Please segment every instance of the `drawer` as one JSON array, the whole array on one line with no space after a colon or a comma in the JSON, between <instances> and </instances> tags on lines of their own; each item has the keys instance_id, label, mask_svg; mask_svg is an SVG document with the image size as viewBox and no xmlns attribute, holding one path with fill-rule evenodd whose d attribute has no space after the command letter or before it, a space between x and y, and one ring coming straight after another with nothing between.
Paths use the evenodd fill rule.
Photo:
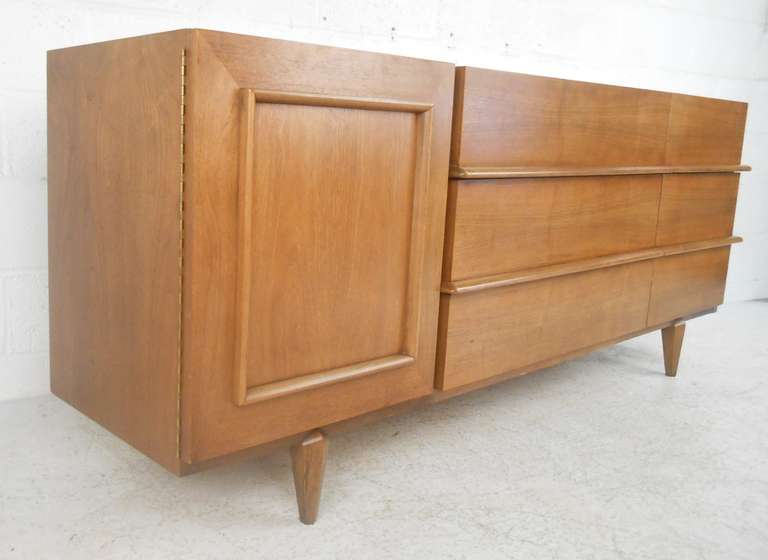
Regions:
<instances>
[{"instance_id":1,"label":"drawer","mask_svg":"<svg viewBox=\"0 0 768 560\"><path fill-rule=\"evenodd\" d=\"M625 166L660 165L664 159L669 103L669 94L658 92L487 70L467 67L457 69L457 95L455 103L452 155L451 163L463 167L481 166L546 167L575 166Z\"/></svg>"},{"instance_id":2,"label":"drawer","mask_svg":"<svg viewBox=\"0 0 768 560\"><path fill-rule=\"evenodd\" d=\"M449 188L449 201L445 253L444 281L452 281L485 276L648 248L654 246L662 175L513 179L474 181L452 181Z\"/></svg>"},{"instance_id":3,"label":"drawer","mask_svg":"<svg viewBox=\"0 0 768 560\"><path fill-rule=\"evenodd\" d=\"M739 179L739 175L734 173L715 173L711 174L691 174L665 175L662 186L657 239L657 245L666 245L727 237L732 234Z\"/></svg>"},{"instance_id":4,"label":"drawer","mask_svg":"<svg viewBox=\"0 0 768 560\"><path fill-rule=\"evenodd\" d=\"M455 167L543 168L547 169L583 167L739 165L747 105L743 103L676 94L510 73L467 67L457 68L451 163Z\"/></svg>"},{"instance_id":5,"label":"drawer","mask_svg":"<svg viewBox=\"0 0 768 560\"><path fill-rule=\"evenodd\" d=\"M437 387L446 390L515 370L526 371L553 359L645 328L653 266L652 260L635 263L505 287L457 295L443 295L441 302L437 380Z\"/></svg>"},{"instance_id":6,"label":"drawer","mask_svg":"<svg viewBox=\"0 0 768 560\"><path fill-rule=\"evenodd\" d=\"M665 153L666 163L672 165L692 165L703 164L736 165L740 163L747 110L747 103L685 95L671 95L669 113L668 138Z\"/></svg>"},{"instance_id":7,"label":"drawer","mask_svg":"<svg viewBox=\"0 0 768 560\"><path fill-rule=\"evenodd\" d=\"M723 302L723 298L730 252L730 247L726 246L708 250L658 259L654 261L654 265L648 322L652 326L681 317L718 306Z\"/></svg>"}]
</instances>

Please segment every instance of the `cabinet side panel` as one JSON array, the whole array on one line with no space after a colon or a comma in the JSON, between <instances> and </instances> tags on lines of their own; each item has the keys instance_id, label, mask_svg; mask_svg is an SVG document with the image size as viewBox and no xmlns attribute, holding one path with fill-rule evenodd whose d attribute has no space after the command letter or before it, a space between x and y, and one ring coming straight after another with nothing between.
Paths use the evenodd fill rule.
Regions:
<instances>
[{"instance_id":1,"label":"cabinet side panel","mask_svg":"<svg viewBox=\"0 0 768 560\"><path fill-rule=\"evenodd\" d=\"M181 88L182 52L187 33L182 31L54 51L48 53L48 138L51 385L54 393L165 467L178 473L177 447L178 361L180 334L180 268Z\"/></svg>"}]
</instances>

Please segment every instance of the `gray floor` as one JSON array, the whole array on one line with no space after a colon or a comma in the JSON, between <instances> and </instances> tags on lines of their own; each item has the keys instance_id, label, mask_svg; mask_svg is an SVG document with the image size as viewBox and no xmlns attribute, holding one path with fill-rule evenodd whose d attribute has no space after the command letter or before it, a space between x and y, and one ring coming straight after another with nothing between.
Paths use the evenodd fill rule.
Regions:
<instances>
[{"instance_id":1,"label":"gray floor","mask_svg":"<svg viewBox=\"0 0 768 560\"><path fill-rule=\"evenodd\" d=\"M321 516L316 526L304 527L297 523L288 458L284 452L180 479L173 477L52 396L0 404L0 558L106 559L372 558L667 559L768 559L768 302L726 305L717 314L689 322L678 379L667 379L662 372L660 336L654 333L569 363L332 439Z\"/></svg>"}]
</instances>

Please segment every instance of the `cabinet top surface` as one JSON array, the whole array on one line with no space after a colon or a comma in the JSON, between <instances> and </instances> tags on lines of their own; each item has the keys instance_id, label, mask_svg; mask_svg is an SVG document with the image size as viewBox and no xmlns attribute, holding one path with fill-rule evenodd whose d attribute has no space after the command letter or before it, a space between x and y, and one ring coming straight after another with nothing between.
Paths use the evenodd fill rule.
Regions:
<instances>
[{"instance_id":1,"label":"cabinet top surface","mask_svg":"<svg viewBox=\"0 0 768 560\"><path fill-rule=\"evenodd\" d=\"M103 45L120 41L139 39L171 34L194 34L205 37L216 36L226 36L232 39L257 39L273 45L299 45L316 47L320 49L325 49L358 53L374 54L394 59L427 61L432 63L455 66L452 62L399 55L381 52L363 50L324 44L303 42L287 39L266 37L201 28L180 28L172 30L150 34L123 37L91 43L84 43L50 50L46 52L51 53L99 45Z\"/></svg>"},{"instance_id":2,"label":"cabinet top surface","mask_svg":"<svg viewBox=\"0 0 768 560\"><path fill-rule=\"evenodd\" d=\"M267 43L282 44L310 45L322 49L331 49L362 53L369 53L397 59L413 59L454 66L457 72L485 79L511 80L516 79L535 79L570 82L634 90L653 91L661 93L671 93L677 95L685 95L707 99L716 99L746 106L746 102L671 92L596 82L590 82L532 74L528 74L496 69L491 69L469 66L458 66L449 61L428 59L398 55L393 54L312 43L307 43L285 39L263 37L201 28L180 28L159 33L116 38L116 39L91 43L87 43L49 50L48 53L55 53L67 50L106 44L120 41L167 34L181 33L198 34L205 36L217 35L262 40Z\"/></svg>"},{"instance_id":3,"label":"cabinet top surface","mask_svg":"<svg viewBox=\"0 0 768 560\"><path fill-rule=\"evenodd\" d=\"M498 85L501 86L503 81L522 80L540 80L543 82L565 82L590 86L597 86L619 90L649 92L720 101L726 103L741 104L746 109L748 103L737 100L731 100L663 90L658 90L597 82L593 82L532 74L521 73L510 71L476 67L470 66L458 66L457 64L456 69L457 73L462 74L466 78L487 81L499 80Z\"/></svg>"}]
</instances>

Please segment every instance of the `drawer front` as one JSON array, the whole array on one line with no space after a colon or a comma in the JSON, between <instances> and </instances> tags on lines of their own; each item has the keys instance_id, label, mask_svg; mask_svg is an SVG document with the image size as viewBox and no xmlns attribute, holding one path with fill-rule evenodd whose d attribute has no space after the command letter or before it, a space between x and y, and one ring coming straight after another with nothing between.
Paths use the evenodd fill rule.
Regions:
<instances>
[{"instance_id":1,"label":"drawer front","mask_svg":"<svg viewBox=\"0 0 768 560\"><path fill-rule=\"evenodd\" d=\"M654 265L648 322L650 326L655 325L718 306L723 302L730 247L723 247L714 249L658 259L654 261Z\"/></svg>"},{"instance_id":2,"label":"drawer front","mask_svg":"<svg viewBox=\"0 0 768 560\"><path fill-rule=\"evenodd\" d=\"M457 92L453 128L451 163L459 167L603 167L677 165L739 165L747 106L743 103L645 90L494 71L468 67L457 69Z\"/></svg>"},{"instance_id":3,"label":"drawer front","mask_svg":"<svg viewBox=\"0 0 768 560\"><path fill-rule=\"evenodd\" d=\"M662 186L657 239L657 245L669 245L688 242L729 237L732 233L738 189L739 175L734 173L714 173L712 174L693 174L665 175Z\"/></svg>"},{"instance_id":4,"label":"drawer front","mask_svg":"<svg viewBox=\"0 0 768 560\"><path fill-rule=\"evenodd\" d=\"M607 341L645 328L653 263L646 261L615 267L463 295L442 295L437 384L439 388L446 390L504 373L527 368L541 362Z\"/></svg>"},{"instance_id":5,"label":"drawer front","mask_svg":"<svg viewBox=\"0 0 768 560\"><path fill-rule=\"evenodd\" d=\"M445 280L450 281L491 275L652 247L655 239L661 180L661 175L636 176L509 179L481 181L452 181L449 190L449 202L447 226Z\"/></svg>"},{"instance_id":6,"label":"drawer front","mask_svg":"<svg viewBox=\"0 0 768 560\"><path fill-rule=\"evenodd\" d=\"M746 103L684 95L671 95L670 100L668 135L665 153L666 163L672 165L686 165L709 164L736 165L741 162L741 156L747 109Z\"/></svg>"},{"instance_id":7,"label":"drawer front","mask_svg":"<svg viewBox=\"0 0 768 560\"><path fill-rule=\"evenodd\" d=\"M663 160L670 94L658 92L471 68L458 68L457 73L457 88L460 92L454 117L454 138L452 163L462 166L517 166L526 167L659 165Z\"/></svg>"}]
</instances>

